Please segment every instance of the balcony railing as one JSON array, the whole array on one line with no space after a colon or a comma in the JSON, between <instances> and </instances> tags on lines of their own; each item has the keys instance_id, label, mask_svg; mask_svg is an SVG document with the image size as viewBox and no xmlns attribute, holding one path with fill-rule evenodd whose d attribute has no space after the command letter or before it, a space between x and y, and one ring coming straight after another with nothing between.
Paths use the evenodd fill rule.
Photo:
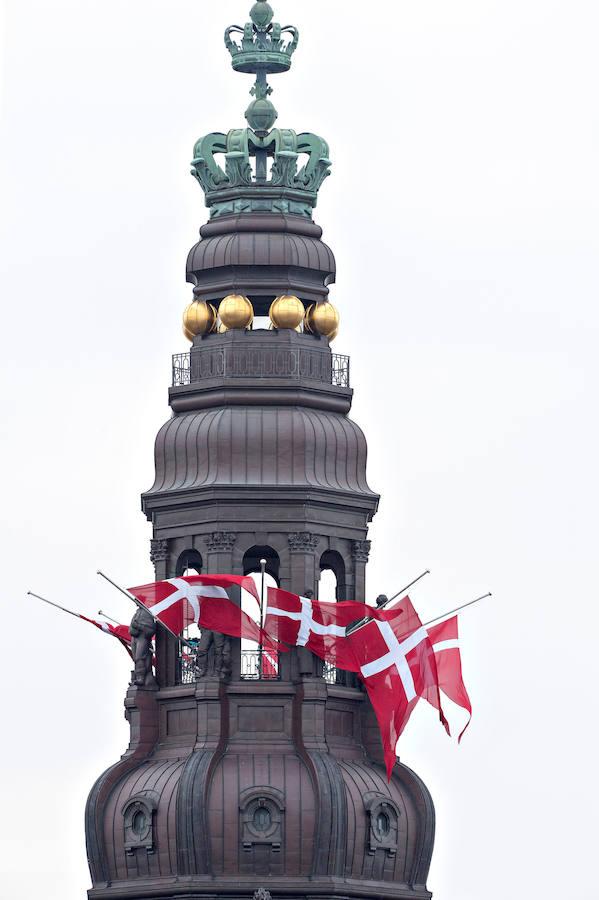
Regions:
<instances>
[{"instance_id":1,"label":"balcony railing","mask_svg":"<svg viewBox=\"0 0 599 900\"><path fill-rule=\"evenodd\" d=\"M280 680L278 653L264 650L241 650L241 680Z\"/></svg>"},{"instance_id":2,"label":"balcony railing","mask_svg":"<svg viewBox=\"0 0 599 900\"><path fill-rule=\"evenodd\" d=\"M271 681L280 679L278 654L268 650L241 650L241 667L240 676L242 680L260 681L264 680ZM196 670L195 655L184 651L181 655L179 661L180 667L178 684L193 684L196 680Z\"/></svg>"},{"instance_id":3,"label":"balcony railing","mask_svg":"<svg viewBox=\"0 0 599 900\"><path fill-rule=\"evenodd\" d=\"M350 357L342 354L330 354L295 348L286 350L270 351L266 350L242 351L222 348L218 348L196 354L193 359L190 352L172 355L172 386L177 387L198 383L205 378L267 378L280 377L319 382L345 388L350 388Z\"/></svg>"}]
</instances>

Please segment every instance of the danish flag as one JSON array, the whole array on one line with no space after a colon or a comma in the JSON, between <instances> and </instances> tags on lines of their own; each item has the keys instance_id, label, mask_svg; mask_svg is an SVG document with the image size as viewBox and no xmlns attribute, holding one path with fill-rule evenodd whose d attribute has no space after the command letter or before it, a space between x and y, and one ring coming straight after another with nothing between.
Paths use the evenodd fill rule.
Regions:
<instances>
[{"instance_id":1,"label":"danish flag","mask_svg":"<svg viewBox=\"0 0 599 900\"><path fill-rule=\"evenodd\" d=\"M118 639L130 654L131 638L129 627L125 625L112 625L107 622L100 622L91 619L81 614L78 614L81 619L93 625L106 634L111 635Z\"/></svg>"},{"instance_id":2,"label":"danish flag","mask_svg":"<svg viewBox=\"0 0 599 900\"><path fill-rule=\"evenodd\" d=\"M353 601L321 602L294 594L281 589L269 587L268 591L264 629L272 638L299 647L306 647L320 657L336 664L345 659L342 647L345 640L347 626L365 616L380 615L379 611L365 604Z\"/></svg>"},{"instance_id":3,"label":"danish flag","mask_svg":"<svg viewBox=\"0 0 599 900\"><path fill-rule=\"evenodd\" d=\"M472 716L472 708L470 699L463 680L458 634L458 617L454 616L435 626L430 627L428 631L436 661L439 688L450 699L469 713L469 717L458 738L458 744L470 723ZM426 699L436 708L437 693L433 692L431 696L427 695Z\"/></svg>"},{"instance_id":4,"label":"danish flag","mask_svg":"<svg viewBox=\"0 0 599 900\"><path fill-rule=\"evenodd\" d=\"M242 637L260 643L262 635L261 627L229 599L226 588L236 586L243 588L259 600L254 580L248 576L214 575L195 575L175 578L128 589L154 616L175 634L180 635L186 626L194 622L201 628L235 637Z\"/></svg>"},{"instance_id":5,"label":"danish flag","mask_svg":"<svg viewBox=\"0 0 599 900\"><path fill-rule=\"evenodd\" d=\"M428 632L423 626L408 597L405 597L397 607L386 613L386 620L373 620L350 634L347 639L349 654L344 654L344 666L357 672L364 683L372 704L381 731L388 780L396 760L396 745L420 697L437 698L440 718L448 732L448 726L442 712L439 696L438 677L434 653Z\"/></svg>"}]
</instances>

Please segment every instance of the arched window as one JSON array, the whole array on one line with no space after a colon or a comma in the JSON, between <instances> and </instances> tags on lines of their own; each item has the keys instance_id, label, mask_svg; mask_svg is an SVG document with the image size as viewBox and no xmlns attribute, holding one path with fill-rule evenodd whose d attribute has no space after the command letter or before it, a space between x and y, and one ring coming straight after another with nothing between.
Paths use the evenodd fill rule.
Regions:
<instances>
[{"instance_id":1,"label":"arched window","mask_svg":"<svg viewBox=\"0 0 599 900\"><path fill-rule=\"evenodd\" d=\"M201 574L203 566L203 560L201 554L196 549L190 548L180 553L176 563L175 571L176 577L190 576ZM185 639L197 639L200 635L200 631L194 622L185 628L184 635ZM186 657L182 655L182 666L184 671L188 669L186 680L194 678L193 671L190 666L186 666Z\"/></svg>"},{"instance_id":2,"label":"arched window","mask_svg":"<svg viewBox=\"0 0 599 900\"><path fill-rule=\"evenodd\" d=\"M179 556L176 564L175 573L177 577L189 575L201 574L203 565L202 555L196 549L185 549Z\"/></svg>"},{"instance_id":3,"label":"arched window","mask_svg":"<svg viewBox=\"0 0 599 900\"><path fill-rule=\"evenodd\" d=\"M335 600L345 599L345 564L341 555L336 551L329 550L322 555L320 561L320 570L321 574L320 578L318 595L320 600L331 602Z\"/></svg>"},{"instance_id":4,"label":"arched window","mask_svg":"<svg viewBox=\"0 0 599 900\"><path fill-rule=\"evenodd\" d=\"M278 581L280 562L279 555L272 547L263 545L255 545L246 551L243 558L243 569L244 575L251 575L256 585L258 596L263 591L263 614L265 614L268 587L278 587ZM242 655L241 659L242 673L242 678L278 678L278 658L276 653L266 650L261 655L254 643L242 638L241 647ZM260 608L253 597L248 592L241 590L241 602L242 610L260 624ZM264 583L262 585L261 567L260 562L261 558L266 560Z\"/></svg>"},{"instance_id":5,"label":"arched window","mask_svg":"<svg viewBox=\"0 0 599 900\"><path fill-rule=\"evenodd\" d=\"M261 558L266 560L266 572L279 584L279 575L280 561L278 553L272 547L264 545L254 545L245 552L243 559L243 569L244 575L255 573L260 573L261 569L260 562Z\"/></svg>"}]
</instances>

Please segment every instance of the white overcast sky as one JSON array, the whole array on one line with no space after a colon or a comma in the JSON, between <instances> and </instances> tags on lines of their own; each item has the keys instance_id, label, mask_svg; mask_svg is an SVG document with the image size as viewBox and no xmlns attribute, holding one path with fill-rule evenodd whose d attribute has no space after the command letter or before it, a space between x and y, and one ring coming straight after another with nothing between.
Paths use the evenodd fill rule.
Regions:
<instances>
[{"instance_id":1,"label":"white overcast sky","mask_svg":"<svg viewBox=\"0 0 599 900\"><path fill-rule=\"evenodd\" d=\"M334 173L322 188L316 217L337 257L338 281L331 294L343 317L335 350L351 354L355 417L369 439L369 482L381 495L368 574L369 597L399 588L426 567L433 573L412 596L424 619L492 589L494 597L463 615L463 663L476 714L460 748L448 740L429 709L419 710L400 745L401 756L428 783L437 806L438 832L429 885L439 900L596 900L596 726L598 432L599 9L595 0L409 0L364 3L276 0L277 19L299 25L301 40L290 75L273 78L279 126L316 132L329 140ZM185 281L185 257L206 217L202 193L188 171L194 141L204 133L243 126L251 78L233 73L221 38L226 24L245 22L252 0L5 0L2 5L0 279L2 629L2 737L0 741L0 897L14 900L81 900L89 884L82 827L85 798L96 776L125 750L127 735L121 707L130 665L117 643L24 597L28 588L93 616L101 608L124 620L131 612L126 600L98 581L98 566L126 585L150 580L149 528L140 511L139 494L153 482L153 437L166 416L171 353L186 350L179 319L192 291Z\"/></svg>"}]
</instances>

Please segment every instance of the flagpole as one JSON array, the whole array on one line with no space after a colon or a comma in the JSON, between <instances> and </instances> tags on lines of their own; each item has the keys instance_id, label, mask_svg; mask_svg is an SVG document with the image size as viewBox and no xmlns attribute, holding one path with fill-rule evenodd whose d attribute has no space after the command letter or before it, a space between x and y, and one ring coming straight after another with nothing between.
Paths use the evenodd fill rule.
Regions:
<instances>
[{"instance_id":1,"label":"flagpole","mask_svg":"<svg viewBox=\"0 0 599 900\"><path fill-rule=\"evenodd\" d=\"M33 592L29 591L27 593L28 596L32 596L45 603L51 606L75 617L81 620L81 616L73 611L68 609L45 598Z\"/></svg>"},{"instance_id":2,"label":"flagpole","mask_svg":"<svg viewBox=\"0 0 599 900\"><path fill-rule=\"evenodd\" d=\"M425 623L422 627L427 627L438 622L443 619L452 615L487 598L492 596L491 592L488 593L460 606L437 617Z\"/></svg>"},{"instance_id":3,"label":"flagpole","mask_svg":"<svg viewBox=\"0 0 599 900\"><path fill-rule=\"evenodd\" d=\"M114 587L131 600L141 609L145 610L153 616L155 622L159 624L173 637L177 640L188 646L191 646L190 642L186 639L178 635L173 631L163 622L158 617L154 616L150 607L146 607L139 599L116 583L100 570L97 570L97 574L102 577Z\"/></svg>"},{"instance_id":4,"label":"flagpole","mask_svg":"<svg viewBox=\"0 0 599 900\"><path fill-rule=\"evenodd\" d=\"M387 602L383 604L381 608L385 608L394 600L399 596L404 593L415 584L427 575L430 574L430 570L426 570L406 586L399 591L390 598Z\"/></svg>"},{"instance_id":5,"label":"flagpole","mask_svg":"<svg viewBox=\"0 0 599 900\"><path fill-rule=\"evenodd\" d=\"M262 636L262 632L264 621L264 597L265 575L265 571L267 560L263 558L260 561L261 580L260 597L260 632L259 655L258 663L259 665L259 674L262 675L262 655L263 651Z\"/></svg>"},{"instance_id":6,"label":"flagpole","mask_svg":"<svg viewBox=\"0 0 599 900\"><path fill-rule=\"evenodd\" d=\"M388 607L390 603L418 582L429 573L430 575L430 570L425 570L424 572L403 588L382 604L378 609L384 609ZM348 629L346 633L348 635L354 632L373 619L367 616Z\"/></svg>"},{"instance_id":7,"label":"flagpole","mask_svg":"<svg viewBox=\"0 0 599 900\"><path fill-rule=\"evenodd\" d=\"M114 624L118 625L122 624L101 610L99 610L97 614L102 616L109 621L113 622Z\"/></svg>"}]
</instances>

